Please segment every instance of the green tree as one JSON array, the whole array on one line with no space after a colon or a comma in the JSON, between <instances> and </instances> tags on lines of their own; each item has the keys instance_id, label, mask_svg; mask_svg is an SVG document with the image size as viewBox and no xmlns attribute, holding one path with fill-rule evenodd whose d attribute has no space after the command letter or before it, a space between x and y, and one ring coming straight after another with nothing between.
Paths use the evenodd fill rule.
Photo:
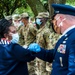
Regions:
<instances>
[{"instance_id":1,"label":"green tree","mask_svg":"<svg viewBox=\"0 0 75 75\"><path fill-rule=\"evenodd\" d=\"M47 11L44 7L41 1L39 0L26 0L26 1L32 10L35 16L40 12Z\"/></svg>"},{"instance_id":2,"label":"green tree","mask_svg":"<svg viewBox=\"0 0 75 75\"><path fill-rule=\"evenodd\" d=\"M13 10L17 10L15 9L20 10L17 12L23 13L21 12L25 10L23 9L27 9L30 14L31 11L32 9L32 11L35 16L40 12L45 11L49 11L51 17L52 13L53 15L53 10L51 6L52 3L56 3L65 4L66 2L67 1L67 4L70 4L75 5L75 0L71 1L73 0L4 0L0 0L0 18L1 18L5 15L10 15L15 11ZM21 7L22 7L22 8L21 9ZM17 8L18 8L19 9L17 9ZM31 10L30 10L30 9L31 9Z\"/></svg>"},{"instance_id":3,"label":"green tree","mask_svg":"<svg viewBox=\"0 0 75 75\"><path fill-rule=\"evenodd\" d=\"M26 8L27 5L26 4L25 0L0 0L0 11L1 9L0 13L0 17L1 19L4 15L3 14L7 15L11 15L14 11L15 9L20 7L23 6Z\"/></svg>"}]
</instances>

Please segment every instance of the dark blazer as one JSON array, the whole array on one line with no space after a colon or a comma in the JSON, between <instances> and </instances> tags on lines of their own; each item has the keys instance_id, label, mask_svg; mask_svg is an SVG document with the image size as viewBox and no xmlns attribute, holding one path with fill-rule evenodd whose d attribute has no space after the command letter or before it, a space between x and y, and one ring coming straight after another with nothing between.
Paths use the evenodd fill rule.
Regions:
<instances>
[{"instance_id":1,"label":"dark blazer","mask_svg":"<svg viewBox=\"0 0 75 75\"><path fill-rule=\"evenodd\" d=\"M53 65L52 67L52 71L51 75L75 75L75 28L74 28L69 31L64 35L60 38L56 44L55 48L52 50L45 50L41 48L41 51L38 53L34 55L41 59L45 61L47 61L51 63L52 61Z\"/></svg>"},{"instance_id":2,"label":"dark blazer","mask_svg":"<svg viewBox=\"0 0 75 75\"><path fill-rule=\"evenodd\" d=\"M2 44L0 44L0 75L28 75L27 62L28 62L34 59L34 57L33 57L31 52L30 51L25 49L19 45L18 44L14 44L10 43L10 44L7 45L6 43L6 45Z\"/></svg>"}]
</instances>

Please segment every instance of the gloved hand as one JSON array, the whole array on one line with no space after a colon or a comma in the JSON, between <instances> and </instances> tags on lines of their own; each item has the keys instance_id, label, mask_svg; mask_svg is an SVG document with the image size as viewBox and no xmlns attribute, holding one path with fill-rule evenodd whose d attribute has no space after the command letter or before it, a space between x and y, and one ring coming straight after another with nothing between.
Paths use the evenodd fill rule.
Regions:
<instances>
[{"instance_id":1,"label":"gloved hand","mask_svg":"<svg viewBox=\"0 0 75 75\"><path fill-rule=\"evenodd\" d=\"M31 51L36 52L36 53L41 51L41 50L40 46L36 43L33 43L29 45L28 49Z\"/></svg>"}]
</instances>

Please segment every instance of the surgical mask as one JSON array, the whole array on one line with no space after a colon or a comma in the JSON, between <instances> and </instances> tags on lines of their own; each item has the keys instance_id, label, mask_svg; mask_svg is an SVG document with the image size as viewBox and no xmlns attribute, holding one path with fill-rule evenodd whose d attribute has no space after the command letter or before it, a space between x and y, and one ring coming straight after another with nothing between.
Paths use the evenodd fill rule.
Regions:
<instances>
[{"instance_id":1,"label":"surgical mask","mask_svg":"<svg viewBox=\"0 0 75 75\"><path fill-rule=\"evenodd\" d=\"M11 42L14 43L18 43L19 39L19 37L18 33L14 33L16 34L12 34L12 38Z\"/></svg>"},{"instance_id":2,"label":"surgical mask","mask_svg":"<svg viewBox=\"0 0 75 75\"><path fill-rule=\"evenodd\" d=\"M36 18L38 19L36 19L36 24L41 25L42 24L41 19Z\"/></svg>"}]
</instances>

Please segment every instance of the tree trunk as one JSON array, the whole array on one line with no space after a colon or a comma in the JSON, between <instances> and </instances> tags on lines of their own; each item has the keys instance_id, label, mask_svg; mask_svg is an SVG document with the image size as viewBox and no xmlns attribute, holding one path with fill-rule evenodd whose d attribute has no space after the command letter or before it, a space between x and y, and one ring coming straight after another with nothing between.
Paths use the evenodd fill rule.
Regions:
<instances>
[{"instance_id":1,"label":"tree trunk","mask_svg":"<svg viewBox=\"0 0 75 75\"><path fill-rule=\"evenodd\" d=\"M35 16L38 16L36 15L40 12L46 11L43 5L40 1L41 0L26 0L26 1L31 8Z\"/></svg>"},{"instance_id":2,"label":"tree trunk","mask_svg":"<svg viewBox=\"0 0 75 75\"><path fill-rule=\"evenodd\" d=\"M53 14L53 9L51 5L53 2L54 4L54 0L48 0L48 5L49 9L50 19Z\"/></svg>"},{"instance_id":3,"label":"tree trunk","mask_svg":"<svg viewBox=\"0 0 75 75\"><path fill-rule=\"evenodd\" d=\"M50 16L50 19L53 14L53 8L51 6L52 3L61 4L65 4L66 2L66 0L48 0L48 4Z\"/></svg>"}]
</instances>

